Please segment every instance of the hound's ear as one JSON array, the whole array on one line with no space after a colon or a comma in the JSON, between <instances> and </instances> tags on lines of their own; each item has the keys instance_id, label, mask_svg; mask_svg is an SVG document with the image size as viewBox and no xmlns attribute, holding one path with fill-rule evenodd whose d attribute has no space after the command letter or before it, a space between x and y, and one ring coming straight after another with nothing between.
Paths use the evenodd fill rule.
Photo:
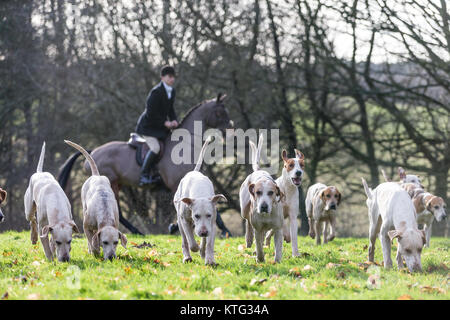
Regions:
<instances>
[{"instance_id":1,"label":"hound's ear","mask_svg":"<svg viewBox=\"0 0 450 320\"><path fill-rule=\"evenodd\" d=\"M72 221L69 223L72 227L73 232L80 233L80 232L77 226L74 221Z\"/></svg>"},{"instance_id":2,"label":"hound's ear","mask_svg":"<svg viewBox=\"0 0 450 320\"><path fill-rule=\"evenodd\" d=\"M227 201L226 197L222 194L216 194L218 195L214 195L210 200L214 203L216 203L220 200L224 200L223 201L227 202Z\"/></svg>"},{"instance_id":3,"label":"hound's ear","mask_svg":"<svg viewBox=\"0 0 450 320\"><path fill-rule=\"evenodd\" d=\"M126 250L127 240L127 239L125 235L119 231L119 236L121 243L121 244Z\"/></svg>"},{"instance_id":4,"label":"hound's ear","mask_svg":"<svg viewBox=\"0 0 450 320\"><path fill-rule=\"evenodd\" d=\"M99 230L93 235L92 240L92 244L94 248L98 251L100 250L100 239L101 229Z\"/></svg>"},{"instance_id":5,"label":"hound's ear","mask_svg":"<svg viewBox=\"0 0 450 320\"><path fill-rule=\"evenodd\" d=\"M391 242L396 238L398 238L400 240L402 236L402 232L397 230L390 230L389 232L388 230L388 235L391 241Z\"/></svg>"},{"instance_id":6,"label":"hound's ear","mask_svg":"<svg viewBox=\"0 0 450 320\"><path fill-rule=\"evenodd\" d=\"M7 196L7 192L4 190L0 188L0 204L4 201L5 201Z\"/></svg>"},{"instance_id":7,"label":"hound's ear","mask_svg":"<svg viewBox=\"0 0 450 320\"><path fill-rule=\"evenodd\" d=\"M326 201L324 198L324 193L326 189L326 188L321 191L320 192L318 196L319 196L319 197L322 201L323 202L325 203Z\"/></svg>"},{"instance_id":8,"label":"hound's ear","mask_svg":"<svg viewBox=\"0 0 450 320\"><path fill-rule=\"evenodd\" d=\"M283 148L281 156L283 160L283 161L287 161L288 159L287 155L287 151L284 149Z\"/></svg>"},{"instance_id":9,"label":"hound's ear","mask_svg":"<svg viewBox=\"0 0 450 320\"><path fill-rule=\"evenodd\" d=\"M282 192L281 191L277 185L276 188L276 194L278 198L278 200L276 201L281 202L285 200L285 198L286 198L284 193Z\"/></svg>"},{"instance_id":10,"label":"hound's ear","mask_svg":"<svg viewBox=\"0 0 450 320\"><path fill-rule=\"evenodd\" d=\"M254 199L256 198L255 195L254 191L255 185L254 183L253 183L249 185L248 188L249 192Z\"/></svg>"},{"instance_id":11,"label":"hound's ear","mask_svg":"<svg viewBox=\"0 0 450 320\"><path fill-rule=\"evenodd\" d=\"M402 167L398 167L398 171L400 179L400 180L404 180L406 177L406 172Z\"/></svg>"},{"instance_id":12,"label":"hound's ear","mask_svg":"<svg viewBox=\"0 0 450 320\"><path fill-rule=\"evenodd\" d=\"M429 211L431 211L431 207L433 198L432 196L426 203L426 209Z\"/></svg>"},{"instance_id":13,"label":"hound's ear","mask_svg":"<svg viewBox=\"0 0 450 320\"><path fill-rule=\"evenodd\" d=\"M192 206L192 205L194 201L194 199L188 198L186 197L180 200L189 206L189 207Z\"/></svg>"},{"instance_id":14,"label":"hound's ear","mask_svg":"<svg viewBox=\"0 0 450 320\"><path fill-rule=\"evenodd\" d=\"M52 226L47 225L43 227L41 237L42 238L48 237L48 233L53 231L53 230Z\"/></svg>"},{"instance_id":15,"label":"hound's ear","mask_svg":"<svg viewBox=\"0 0 450 320\"><path fill-rule=\"evenodd\" d=\"M336 191L338 196L338 200L337 205L339 205L341 201L341 193L336 187Z\"/></svg>"},{"instance_id":16,"label":"hound's ear","mask_svg":"<svg viewBox=\"0 0 450 320\"><path fill-rule=\"evenodd\" d=\"M304 159L304 154L298 150L296 149L294 149L296 154L296 157L301 160L302 159Z\"/></svg>"}]
</instances>

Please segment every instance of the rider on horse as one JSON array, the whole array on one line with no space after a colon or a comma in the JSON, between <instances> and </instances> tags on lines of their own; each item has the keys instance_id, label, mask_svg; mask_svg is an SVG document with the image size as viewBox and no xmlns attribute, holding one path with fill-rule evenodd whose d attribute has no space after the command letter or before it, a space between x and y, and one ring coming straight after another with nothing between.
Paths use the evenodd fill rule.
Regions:
<instances>
[{"instance_id":1,"label":"rider on horse","mask_svg":"<svg viewBox=\"0 0 450 320\"><path fill-rule=\"evenodd\" d=\"M146 108L139 118L136 127L136 133L142 136L145 140L150 149L145 158L141 169L140 186L146 185L157 184L161 181L161 177L157 175L150 177L150 172L158 160L159 153L160 149L159 140L164 141L170 131L178 126L177 118L173 107L175 99L175 89L172 87L174 83L176 74L174 68L170 66L164 66L161 70L160 74L161 78L161 82L153 88L148 95L146 102Z\"/></svg>"}]
</instances>

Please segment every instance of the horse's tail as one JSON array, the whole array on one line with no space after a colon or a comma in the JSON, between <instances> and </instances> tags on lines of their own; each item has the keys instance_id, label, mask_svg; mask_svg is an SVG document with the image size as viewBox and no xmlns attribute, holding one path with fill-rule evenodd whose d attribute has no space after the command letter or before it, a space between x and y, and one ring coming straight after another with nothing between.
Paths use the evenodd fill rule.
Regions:
<instances>
[{"instance_id":1,"label":"horse's tail","mask_svg":"<svg viewBox=\"0 0 450 320\"><path fill-rule=\"evenodd\" d=\"M94 160L91 156L84 148L77 144L68 140L65 140L63 141L76 149L82 153L89 163L91 168L92 175L98 176L100 175L96 164Z\"/></svg>"},{"instance_id":2,"label":"horse's tail","mask_svg":"<svg viewBox=\"0 0 450 320\"><path fill-rule=\"evenodd\" d=\"M194 169L194 171L200 171L203 161L203 160L207 145L212 141L212 137L210 136L209 135L204 143L202 148L198 159L196 165Z\"/></svg>"},{"instance_id":3,"label":"horse's tail","mask_svg":"<svg viewBox=\"0 0 450 320\"><path fill-rule=\"evenodd\" d=\"M36 172L40 173L43 172L43 165L45 154L45 148L46 144L44 140L41 150L41 152L37 168Z\"/></svg>"},{"instance_id":4,"label":"horse's tail","mask_svg":"<svg viewBox=\"0 0 450 320\"><path fill-rule=\"evenodd\" d=\"M71 170L74 164L78 157L82 154L81 152L77 152L68 158L61 168L60 172L58 176L58 182L64 191L66 187L68 180L69 179Z\"/></svg>"},{"instance_id":5,"label":"horse's tail","mask_svg":"<svg viewBox=\"0 0 450 320\"><path fill-rule=\"evenodd\" d=\"M260 156L262 148L263 140L263 136L261 133L259 139L258 143L258 147L256 147L254 143L251 141L249 141L252 151L252 167L253 171L256 171L260 169L259 164Z\"/></svg>"}]
</instances>

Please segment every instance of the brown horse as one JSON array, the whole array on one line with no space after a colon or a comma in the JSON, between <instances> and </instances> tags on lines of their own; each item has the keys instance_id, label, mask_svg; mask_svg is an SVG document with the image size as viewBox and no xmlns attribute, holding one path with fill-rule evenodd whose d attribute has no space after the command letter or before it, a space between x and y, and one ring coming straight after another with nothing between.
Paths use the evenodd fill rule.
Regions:
<instances>
[{"instance_id":1,"label":"brown horse","mask_svg":"<svg viewBox=\"0 0 450 320\"><path fill-rule=\"evenodd\" d=\"M117 200L119 204L119 193L121 186L139 187L140 167L136 161L136 150L132 148L124 141L112 141L94 149L91 154L97 165L100 174L108 177ZM202 121L202 131L211 128L218 128L225 137L225 130L232 127L232 122L229 117L228 112L223 103L225 95L218 94L217 99L206 101L190 109L185 116L178 127L185 129L191 134L191 155L194 155L194 121ZM174 164L171 158L171 152L175 145L180 142L171 140L171 132L166 138L164 142L163 154L156 167L159 172L164 183L170 191L175 192L181 179L184 175L195 167L195 160L188 164ZM60 185L65 189L73 165L80 153L78 152L70 157L63 166L58 178ZM133 233L143 234L126 220L123 216L119 206L119 212L120 222ZM84 164L84 169L90 172L89 164L86 160Z\"/></svg>"}]
</instances>

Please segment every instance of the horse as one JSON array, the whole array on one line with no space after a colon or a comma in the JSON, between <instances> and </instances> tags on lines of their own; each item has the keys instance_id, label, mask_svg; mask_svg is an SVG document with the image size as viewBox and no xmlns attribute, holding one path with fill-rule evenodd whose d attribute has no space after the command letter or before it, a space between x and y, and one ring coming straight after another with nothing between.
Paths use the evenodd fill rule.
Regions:
<instances>
[{"instance_id":1,"label":"horse","mask_svg":"<svg viewBox=\"0 0 450 320\"><path fill-rule=\"evenodd\" d=\"M133 233L143 234L123 217L119 202L119 192L122 186L139 187L139 180L141 168L136 161L136 150L129 146L126 141L111 141L92 150L91 154L97 165L100 174L108 177L115 195L119 208L119 221L128 229ZM225 137L226 129L233 128L233 122L230 120L228 112L224 105L223 101L226 96L219 93L216 99L207 100L189 109L177 128L187 129L191 136L191 155L194 155L194 121L201 121L202 129L214 128L220 130ZM159 171L160 176L168 191L175 192L180 181L187 172L192 171L195 166L195 162L190 163L174 164L171 157L172 150L177 143L171 139L173 131L165 138L160 159L155 168ZM58 177L58 181L63 189L65 189L74 163L81 153L77 152L68 158L63 165ZM228 232L219 215L217 221L224 233ZM85 172L89 172L89 163L85 160L84 165Z\"/></svg>"}]
</instances>

